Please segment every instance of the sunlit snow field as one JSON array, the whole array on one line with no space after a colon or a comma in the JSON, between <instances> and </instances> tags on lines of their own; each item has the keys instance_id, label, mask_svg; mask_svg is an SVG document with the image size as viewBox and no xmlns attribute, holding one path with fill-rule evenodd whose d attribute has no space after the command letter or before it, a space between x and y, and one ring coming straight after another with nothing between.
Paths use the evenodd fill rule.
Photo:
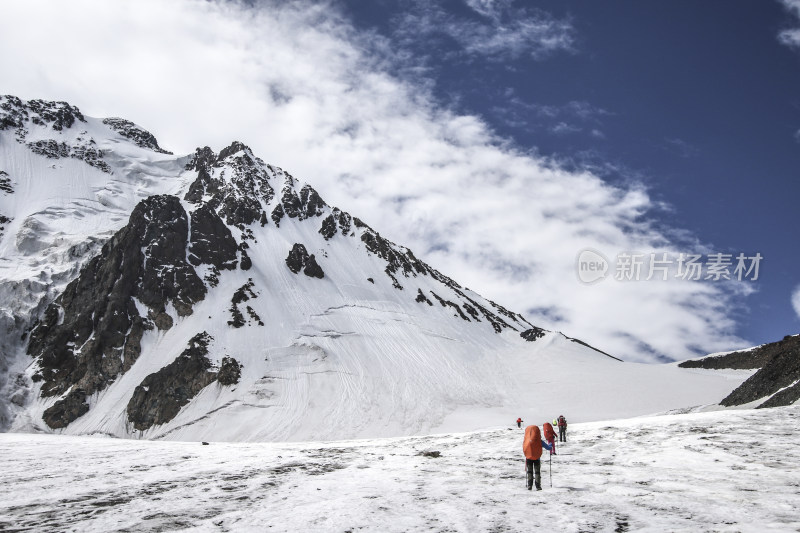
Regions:
<instances>
[{"instance_id":1,"label":"sunlit snow field","mask_svg":"<svg viewBox=\"0 0 800 533\"><path fill-rule=\"evenodd\" d=\"M542 466L544 491L526 491L521 450L522 430L505 427L483 432L374 440L315 443L239 443L161 442L47 435L0 434L0 530L18 531L506 531L797 531L800 526L800 448L798 444L800 406L773 409L708 412L570 425L569 440L552 460L552 489L546 460ZM440 451L438 459L419 454L426 451Z\"/></svg>"}]
</instances>

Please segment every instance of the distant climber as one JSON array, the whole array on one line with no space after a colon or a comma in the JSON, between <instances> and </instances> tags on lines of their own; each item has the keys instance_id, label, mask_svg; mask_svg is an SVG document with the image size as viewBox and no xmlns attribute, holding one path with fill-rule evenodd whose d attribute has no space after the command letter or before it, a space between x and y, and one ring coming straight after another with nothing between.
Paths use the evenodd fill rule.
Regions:
<instances>
[{"instance_id":1,"label":"distant climber","mask_svg":"<svg viewBox=\"0 0 800 533\"><path fill-rule=\"evenodd\" d=\"M556 437L554 428L552 424L548 422L543 424L543 428L544 440L550 444L552 448L551 455L556 455L556 450L555 439Z\"/></svg>"},{"instance_id":2,"label":"distant climber","mask_svg":"<svg viewBox=\"0 0 800 533\"><path fill-rule=\"evenodd\" d=\"M529 425L525 430L523 445L523 450L526 460L527 489L532 490L535 474L535 484L537 490L542 490L541 484L540 461L542 453L542 448L550 450L552 449L548 443L542 440L539 427L535 425Z\"/></svg>"},{"instance_id":3,"label":"distant climber","mask_svg":"<svg viewBox=\"0 0 800 533\"><path fill-rule=\"evenodd\" d=\"M562 415L560 415L557 420L559 431L559 442L566 442L567 423L566 418Z\"/></svg>"},{"instance_id":4,"label":"distant climber","mask_svg":"<svg viewBox=\"0 0 800 533\"><path fill-rule=\"evenodd\" d=\"M521 423L524 421L520 418L519 417L516 421L516 422L518 426L518 428L521 428Z\"/></svg>"}]
</instances>

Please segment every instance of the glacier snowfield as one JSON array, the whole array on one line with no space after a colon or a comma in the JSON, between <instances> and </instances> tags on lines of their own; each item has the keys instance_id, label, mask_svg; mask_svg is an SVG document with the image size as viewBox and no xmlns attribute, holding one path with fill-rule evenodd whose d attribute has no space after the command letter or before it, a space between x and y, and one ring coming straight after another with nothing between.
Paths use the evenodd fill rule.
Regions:
<instances>
[{"instance_id":1,"label":"glacier snowfield","mask_svg":"<svg viewBox=\"0 0 800 533\"><path fill-rule=\"evenodd\" d=\"M521 447L523 431L513 426L471 433L337 442L271 443L170 442L53 435L0 433L0 530L7 531L335 531L564 531L796 531L800 530L800 449L797 436L800 428L800 405L774 409L715 411L570 425L569 440L552 459L552 489L547 460L542 465L544 491L526 491ZM440 451L439 458L420 455L427 451Z\"/></svg>"}]
</instances>

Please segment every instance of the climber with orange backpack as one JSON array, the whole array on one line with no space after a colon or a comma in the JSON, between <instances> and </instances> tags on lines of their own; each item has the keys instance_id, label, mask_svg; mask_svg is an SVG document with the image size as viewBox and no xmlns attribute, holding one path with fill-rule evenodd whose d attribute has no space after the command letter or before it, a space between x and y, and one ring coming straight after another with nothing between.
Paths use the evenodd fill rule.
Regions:
<instances>
[{"instance_id":1,"label":"climber with orange backpack","mask_svg":"<svg viewBox=\"0 0 800 533\"><path fill-rule=\"evenodd\" d=\"M540 460L542 453L542 449L552 450L550 444L542 440L539 427L535 425L526 426L523 444L523 450L526 460L527 489L531 490L534 483L534 474L535 476L535 484L537 490L542 490L541 483L540 464Z\"/></svg>"},{"instance_id":2,"label":"climber with orange backpack","mask_svg":"<svg viewBox=\"0 0 800 533\"><path fill-rule=\"evenodd\" d=\"M555 438L556 438L555 431L551 423L547 422L543 424L543 430L545 441L550 444L552 448L550 451L549 463L549 467L550 485L552 488L552 456L556 455L556 451Z\"/></svg>"},{"instance_id":3,"label":"climber with orange backpack","mask_svg":"<svg viewBox=\"0 0 800 533\"><path fill-rule=\"evenodd\" d=\"M555 431L552 424L548 422L543 424L543 428L544 440L550 444L552 448L551 455L556 455L556 449L555 440L556 436Z\"/></svg>"}]
</instances>

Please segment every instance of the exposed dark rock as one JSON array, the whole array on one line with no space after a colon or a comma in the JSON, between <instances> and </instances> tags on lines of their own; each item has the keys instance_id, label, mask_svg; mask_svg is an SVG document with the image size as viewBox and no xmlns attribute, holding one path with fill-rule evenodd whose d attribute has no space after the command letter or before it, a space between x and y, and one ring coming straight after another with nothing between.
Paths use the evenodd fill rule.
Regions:
<instances>
[{"instance_id":1,"label":"exposed dark rock","mask_svg":"<svg viewBox=\"0 0 800 533\"><path fill-rule=\"evenodd\" d=\"M281 199L284 213L290 218L296 218L303 220L313 217L320 216L323 212L326 205L317 192L311 186L305 185L298 194L293 187L294 180L288 175Z\"/></svg>"},{"instance_id":2,"label":"exposed dark rock","mask_svg":"<svg viewBox=\"0 0 800 533\"><path fill-rule=\"evenodd\" d=\"M286 264L291 271L296 274L304 267L309 256L304 245L297 243L293 245L286 259Z\"/></svg>"},{"instance_id":3,"label":"exposed dark rock","mask_svg":"<svg viewBox=\"0 0 800 533\"><path fill-rule=\"evenodd\" d=\"M401 274L407 278L421 274L430 276L455 292L463 301L463 308L473 320L480 321L481 314L491 324L495 332L499 333L506 329L519 330L501 317L507 317L511 321L526 329L533 327L522 315L512 312L494 302L488 301L495 311L487 308L468 296L458 283L416 258L411 250L401 247L382 237L360 219L353 217L352 221L355 228L362 230L361 239L368 251L384 259L388 263L385 271L392 281L393 286L398 289L403 288L398 279L397 274ZM441 299L440 303L444 306L450 305L456 312L456 316L470 322L470 320L457 303Z\"/></svg>"},{"instance_id":4,"label":"exposed dark rock","mask_svg":"<svg viewBox=\"0 0 800 533\"><path fill-rule=\"evenodd\" d=\"M252 266L252 261L247 253L246 248L240 245L239 249L241 254L240 265L241 270L245 271L249 270Z\"/></svg>"},{"instance_id":5,"label":"exposed dark rock","mask_svg":"<svg viewBox=\"0 0 800 533\"><path fill-rule=\"evenodd\" d=\"M60 131L66 128L71 128L76 120L86 122L84 117L78 108L71 106L67 103L62 101L57 102L41 100L32 100L28 102L28 108L32 113L31 120L35 123L40 124L42 123L49 124L53 130Z\"/></svg>"},{"instance_id":6,"label":"exposed dark rock","mask_svg":"<svg viewBox=\"0 0 800 533\"><path fill-rule=\"evenodd\" d=\"M220 272L215 266L211 266L203 279L211 288L218 286L219 282L219 278Z\"/></svg>"},{"instance_id":7,"label":"exposed dark rock","mask_svg":"<svg viewBox=\"0 0 800 533\"><path fill-rule=\"evenodd\" d=\"M343 236L351 235L352 216L348 213L340 210L338 208L334 208L333 212L337 219L339 228Z\"/></svg>"},{"instance_id":8,"label":"exposed dark rock","mask_svg":"<svg viewBox=\"0 0 800 533\"><path fill-rule=\"evenodd\" d=\"M781 341L765 344L749 350L738 351L718 356L710 356L682 362L677 366L684 368L727 369L751 369L762 368L774 357L784 352L800 346L800 336L786 336Z\"/></svg>"},{"instance_id":9,"label":"exposed dark rock","mask_svg":"<svg viewBox=\"0 0 800 533\"><path fill-rule=\"evenodd\" d=\"M438 458L442 455L440 451L433 450L435 451L421 451L416 455L433 458Z\"/></svg>"},{"instance_id":10,"label":"exposed dark rock","mask_svg":"<svg viewBox=\"0 0 800 533\"><path fill-rule=\"evenodd\" d=\"M14 129L19 131L24 129L24 124L29 118L29 114L22 101L17 97L9 95L0 97L0 130Z\"/></svg>"},{"instance_id":11,"label":"exposed dark rock","mask_svg":"<svg viewBox=\"0 0 800 533\"><path fill-rule=\"evenodd\" d=\"M88 397L103 389L120 374L128 370L141 353L140 341L145 330L155 327L169 328L173 319L165 311L170 302L180 317L191 314L193 305L205 297L206 287L185 259L188 234L188 218L177 197L153 196L139 203L131 215L128 225L115 234L103 247L100 254L89 261L80 274L46 310L41 320L31 332L27 352L37 359L42 377L41 395L56 396L81 388ZM51 409L64 413L59 420L75 415L81 411L66 407L74 401L63 397ZM134 298L148 309L148 317L140 317Z\"/></svg>"},{"instance_id":12,"label":"exposed dark rock","mask_svg":"<svg viewBox=\"0 0 800 533\"><path fill-rule=\"evenodd\" d=\"M44 411L42 418L49 427L53 429L58 429L63 428L76 419L88 412L89 406L86 402L87 394L82 388L74 389L63 399Z\"/></svg>"},{"instance_id":13,"label":"exposed dark rock","mask_svg":"<svg viewBox=\"0 0 800 533\"><path fill-rule=\"evenodd\" d=\"M172 363L149 375L136 387L127 407L128 420L136 430L143 431L168 422L174 418L184 406L204 388L216 379L217 373L210 370L212 365L207 357L209 344L213 339L208 333L203 332L190 339L189 346Z\"/></svg>"},{"instance_id":14,"label":"exposed dark rock","mask_svg":"<svg viewBox=\"0 0 800 533\"><path fill-rule=\"evenodd\" d=\"M622 359L618 358L607 353L579 339L569 337L565 335L563 336L572 342L576 343L593 350L608 357L616 360L622 362Z\"/></svg>"},{"instance_id":15,"label":"exposed dark rock","mask_svg":"<svg viewBox=\"0 0 800 533\"><path fill-rule=\"evenodd\" d=\"M11 129L23 129L26 122L31 122L37 125L49 126L56 131L61 131L72 127L76 121L85 122L85 118L77 107L71 106L65 102L56 102L40 100L31 100L26 103L14 96L7 95L0 97L0 130Z\"/></svg>"},{"instance_id":16,"label":"exposed dark rock","mask_svg":"<svg viewBox=\"0 0 800 533\"><path fill-rule=\"evenodd\" d=\"M335 220L332 214L329 214L323 221L319 233L327 240L331 239L337 232L337 228Z\"/></svg>"},{"instance_id":17,"label":"exposed dark rock","mask_svg":"<svg viewBox=\"0 0 800 533\"><path fill-rule=\"evenodd\" d=\"M301 220L307 218L316 217L321 215L327 206L317 192L309 185L305 185L300 192L300 198L302 205L302 212L300 218Z\"/></svg>"},{"instance_id":18,"label":"exposed dark rock","mask_svg":"<svg viewBox=\"0 0 800 533\"><path fill-rule=\"evenodd\" d=\"M347 213L337 208L333 208L330 214L324 219L319 233L323 235L326 240L330 240L340 229L342 236L347 236L351 230L352 217Z\"/></svg>"},{"instance_id":19,"label":"exposed dark rock","mask_svg":"<svg viewBox=\"0 0 800 533\"><path fill-rule=\"evenodd\" d=\"M0 215L0 236L1 238L4 233L7 224L13 220L1 214Z\"/></svg>"},{"instance_id":20,"label":"exposed dark rock","mask_svg":"<svg viewBox=\"0 0 800 533\"><path fill-rule=\"evenodd\" d=\"M757 406L757 408L767 408L791 405L800 400L800 382L799 382L775 394L765 402Z\"/></svg>"},{"instance_id":21,"label":"exposed dark rock","mask_svg":"<svg viewBox=\"0 0 800 533\"><path fill-rule=\"evenodd\" d=\"M236 268L238 246L231 232L219 216L206 204L195 210L191 215L191 238L188 258L190 263L195 266L202 264L209 264L221 270L232 270Z\"/></svg>"},{"instance_id":22,"label":"exposed dark rock","mask_svg":"<svg viewBox=\"0 0 800 533\"><path fill-rule=\"evenodd\" d=\"M251 319L253 320L261 326L264 326L264 322L262 321L260 317L250 305L246 306L246 310Z\"/></svg>"},{"instance_id":23,"label":"exposed dark rock","mask_svg":"<svg viewBox=\"0 0 800 533\"><path fill-rule=\"evenodd\" d=\"M171 155L172 153L161 148L156 139L150 132L125 119L114 117L110 117L103 120L103 123L116 132L130 140L139 147L150 149L156 152Z\"/></svg>"},{"instance_id":24,"label":"exposed dark rock","mask_svg":"<svg viewBox=\"0 0 800 533\"><path fill-rule=\"evenodd\" d=\"M237 290L232 297L230 311L232 315L232 320L226 322L234 328L239 328L248 324L239 308L239 304L255 298L258 297L253 290L254 284L253 280L249 278L248 282ZM260 325L264 325L257 313L249 306L246 307L248 315Z\"/></svg>"},{"instance_id":25,"label":"exposed dark rock","mask_svg":"<svg viewBox=\"0 0 800 533\"><path fill-rule=\"evenodd\" d=\"M782 341L762 346L763 352L771 354L764 366L744 382L728 396L719 403L724 406L742 405L774 394L775 396L764 402L758 407L772 407L782 405L788 405L798 399L799 390L796 382L800 381L800 336L786 338ZM729 361L739 362L739 358L733 358ZM760 357L767 357L761 353Z\"/></svg>"},{"instance_id":26,"label":"exposed dark rock","mask_svg":"<svg viewBox=\"0 0 800 533\"><path fill-rule=\"evenodd\" d=\"M474 307L468 303L463 303L462 306L463 308L468 314L470 316L476 321L480 322L479 314L475 307Z\"/></svg>"},{"instance_id":27,"label":"exposed dark rock","mask_svg":"<svg viewBox=\"0 0 800 533\"><path fill-rule=\"evenodd\" d=\"M272 210L271 217L276 226L280 228L280 220L285 216L284 210L281 204L279 204Z\"/></svg>"},{"instance_id":28,"label":"exposed dark rock","mask_svg":"<svg viewBox=\"0 0 800 533\"><path fill-rule=\"evenodd\" d=\"M78 121L86 122L79 109L64 102L53 102L41 100L31 100L26 103L16 97L3 95L0 99L0 130L12 129L16 130L16 141L22 144L26 144L26 139L29 132L26 128L29 124L48 127L57 133L70 128ZM109 165L102 160L103 152L95 148L95 141L90 138L77 137L77 144L71 146L53 139L39 139L26 145L35 153L50 158L64 158L68 157L78 159L107 173L111 172Z\"/></svg>"},{"instance_id":29,"label":"exposed dark rock","mask_svg":"<svg viewBox=\"0 0 800 533\"><path fill-rule=\"evenodd\" d=\"M194 170L199 171L204 169L208 172L217 161L217 156L210 147L207 146L202 148L197 148L194 155L190 160L185 167L185 170Z\"/></svg>"},{"instance_id":30,"label":"exposed dark rock","mask_svg":"<svg viewBox=\"0 0 800 533\"><path fill-rule=\"evenodd\" d=\"M198 176L191 185L185 197L187 201L197 204L206 199L210 209L217 212L226 223L244 231L245 227L255 222L266 223L264 208L274 197L274 191L268 181L268 176L263 162L254 156L248 147L237 141L222 150L218 156L208 147L197 149L194 156L187 166L187 170L197 170ZM225 172L230 172L230 176L225 180Z\"/></svg>"},{"instance_id":31,"label":"exposed dark rock","mask_svg":"<svg viewBox=\"0 0 800 533\"><path fill-rule=\"evenodd\" d=\"M52 159L65 158L70 156L70 147L64 142L59 143L51 139L46 140L38 140L28 144L28 146L32 152Z\"/></svg>"},{"instance_id":32,"label":"exposed dark rock","mask_svg":"<svg viewBox=\"0 0 800 533\"><path fill-rule=\"evenodd\" d=\"M245 144L238 141L234 141L227 147L222 149L217 157L217 161L220 162L237 153L242 151L252 153L251 149Z\"/></svg>"},{"instance_id":33,"label":"exposed dark rock","mask_svg":"<svg viewBox=\"0 0 800 533\"><path fill-rule=\"evenodd\" d=\"M304 245L296 243L290 251L286 259L286 264L291 271L296 274L303 270L304 274L310 277L320 278L324 278L324 272L318 264L313 254L309 255Z\"/></svg>"},{"instance_id":34,"label":"exposed dark rock","mask_svg":"<svg viewBox=\"0 0 800 533\"><path fill-rule=\"evenodd\" d=\"M228 386L236 384L240 381L242 365L233 357L225 356L222 360L217 376L217 381L222 385Z\"/></svg>"},{"instance_id":35,"label":"exposed dark rock","mask_svg":"<svg viewBox=\"0 0 800 533\"><path fill-rule=\"evenodd\" d=\"M106 162L102 160L103 152L87 144L79 144L72 147L63 142L59 143L51 138L47 140L38 140L27 145L32 152L53 159L64 158L68 157L81 160L94 167L106 173L111 173L111 168Z\"/></svg>"},{"instance_id":36,"label":"exposed dark rock","mask_svg":"<svg viewBox=\"0 0 800 533\"><path fill-rule=\"evenodd\" d=\"M14 192L11 180L7 172L0 170L0 191L8 194L12 194Z\"/></svg>"},{"instance_id":37,"label":"exposed dark rock","mask_svg":"<svg viewBox=\"0 0 800 533\"><path fill-rule=\"evenodd\" d=\"M443 307L449 306L455 310L457 314L453 316L458 316L464 320L469 322L469 319L464 313L459 305L453 302L445 300L437 295L437 294L431 291L431 293Z\"/></svg>"},{"instance_id":38,"label":"exposed dark rock","mask_svg":"<svg viewBox=\"0 0 800 533\"><path fill-rule=\"evenodd\" d=\"M374 284L374 279L370 277L366 279L368 280L366 281L368 281L373 284Z\"/></svg>"},{"instance_id":39,"label":"exposed dark rock","mask_svg":"<svg viewBox=\"0 0 800 533\"><path fill-rule=\"evenodd\" d=\"M533 327L520 333L520 336L527 341L532 342L537 340L545 335L545 330L537 327Z\"/></svg>"},{"instance_id":40,"label":"exposed dark rock","mask_svg":"<svg viewBox=\"0 0 800 533\"><path fill-rule=\"evenodd\" d=\"M418 293L415 300L419 303L426 303L430 306L434 306L433 305L430 299L425 296L421 289L418 289Z\"/></svg>"},{"instance_id":41,"label":"exposed dark rock","mask_svg":"<svg viewBox=\"0 0 800 533\"><path fill-rule=\"evenodd\" d=\"M316 261L314 253L308 257L303 270L304 274L310 277L314 277L320 279L324 278L324 273L322 269Z\"/></svg>"}]
</instances>

